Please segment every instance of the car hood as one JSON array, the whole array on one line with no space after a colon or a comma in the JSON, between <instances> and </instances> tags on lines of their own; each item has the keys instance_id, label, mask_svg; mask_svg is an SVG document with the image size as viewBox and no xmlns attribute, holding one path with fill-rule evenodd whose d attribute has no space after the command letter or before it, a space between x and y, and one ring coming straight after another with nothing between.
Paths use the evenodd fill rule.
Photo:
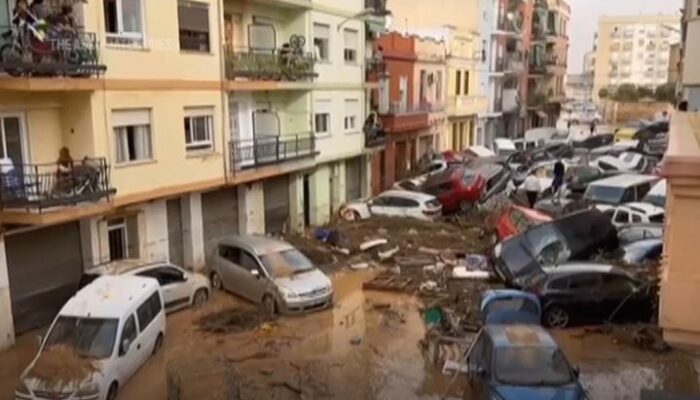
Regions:
<instances>
[{"instance_id":1,"label":"car hood","mask_svg":"<svg viewBox=\"0 0 700 400\"><path fill-rule=\"evenodd\" d=\"M313 269L306 272L300 273L286 277L275 278L274 283L279 287L293 292L297 294L303 294L326 288L332 286L330 279L322 272L317 269Z\"/></svg>"},{"instance_id":2,"label":"car hood","mask_svg":"<svg viewBox=\"0 0 700 400\"><path fill-rule=\"evenodd\" d=\"M75 392L79 389L94 383L102 383L104 376L101 371L105 369L106 360L97 360L93 361L94 372L87 374L83 380L57 385L40 379L33 376L33 370L40 356L39 356L26 368L21 377L21 381L30 391L34 392L39 391L55 393L71 394Z\"/></svg>"},{"instance_id":3,"label":"car hood","mask_svg":"<svg viewBox=\"0 0 700 400\"><path fill-rule=\"evenodd\" d=\"M508 385L492 387L492 391L496 394L498 398L505 400L580 400L584 398L584 394L580 385L574 383L569 385L558 387L544 387L522 386L510 386Z\"/></svg>"}]
</instances>

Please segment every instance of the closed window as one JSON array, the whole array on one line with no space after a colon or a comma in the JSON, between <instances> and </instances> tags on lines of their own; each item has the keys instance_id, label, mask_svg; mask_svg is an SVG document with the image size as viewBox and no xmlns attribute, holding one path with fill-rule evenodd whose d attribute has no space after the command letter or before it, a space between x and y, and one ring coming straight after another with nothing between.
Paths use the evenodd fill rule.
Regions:
<instances>
[{"instance_id":1,"label":"closed window","mask_svg":"<svg viewBox=\"0 0 700 400\"><path fill-rule=\"evenodd\" d=\"M196 109L185 109L184 125L186 149L190 151L213 150L214 145L213 136L213 108L198 108Z\"/></svg>"},{"instance_id":2,"label":"closed window","mask_svg":"<svg viewBox=\"0 0 700 400\"><path fill-rule=\"evenodd\" d=\"M107 44L135 45L142 46L144 41L143 28L143 7L142 0L103 0L104 15Z\"/></svg>"},{"instance_id":3,"label":"closed window","mask_svg":"<svg viewBox=\"0 0 700 400\"><path fill-rule=\"evenodd\" d=\"M320 135L327 135L331 133L331 103L330 99L319 99L314 102L314 130L315 134Z\"/></svg>"},{"instance_id":4,"label":"closed window","mask_svg":"<svg viewBox=\"0 0 700 400\"><path fill-rule=\"evenodd\" d=\"M328 61L330 60L330 29L329 25L314 23L314 38L313 40L314 44L315 56L317 60Z\"/></svg>"},{"instance_id":5,"label":"closed window","mask_svg":"<svg viewBox=\"0 0 700 400\"><path fill-rule=\"evenodd\" d=\"M112 114L112 120L116 143L116 153L117 163L125 163L152 159L153 156L152 151L150 110L131 110L127 111L114 111Z\"/></svg>"},{"instance_id":6,"label":"closed window","mask_svg":"<svg viewBox=\"0 0 700 400\"><path fill-rule=\"evenodd\" d=\"M125 342L132 344L136 340L138 333L134 316L130 315L124 325L122 332L121 339L119 342L119 355L122 356L127 353L127 348L122 347Z\"/></svg>"},{"instance_id":7,"label":"closed window","mask_svg":"<svg viewBox=\"0 0 700 400\"><path fill-rule=\"evenodd\" d=\"M140 330L143 332L162 310L162 303L158 292L154 292L142 305L138 307L137 312L138 319Z\"/></svg>"},{"instance_id":8,"label":"closed window","mask_svg":"<svg viewBox=\"0 0 700 400\"><path fill-rule=\"evenodd\" d=\"M344 130L347 132L351 132L357 130L358 126L359 112L359 100L355 99L346 99L344 103L345 112L344 123Z\"/></svg>"},{"instance_id":9,"label":"closed window","mask_svg":"<svg viewBox=\"0 0 700 400\"><path fill-rule=\"evenodd\" d=\"M344 29L344 61L347 63L357 63L358 30L348 29Z\"/></svg>"},{"instance_id":10,"label":"closed window","mask_svg":"<svg viewBox=\"0 0 700 400\"><path fill-rule=\"evenodd\" d=\"M209 11L208 4L198 2L179 0L178 5L179 41L181 50L197 51L202 52L210 52L210 46Z\"/></svg>"}]
</instances>

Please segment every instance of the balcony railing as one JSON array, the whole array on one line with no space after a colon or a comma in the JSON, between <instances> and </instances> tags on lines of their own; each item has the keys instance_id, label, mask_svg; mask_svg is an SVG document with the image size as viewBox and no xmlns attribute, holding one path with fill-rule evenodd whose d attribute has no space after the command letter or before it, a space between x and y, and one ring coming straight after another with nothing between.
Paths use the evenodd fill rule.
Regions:
<instances>
[{"instance_id":1,"label":"balcony railing","mask_svg":"<svg viewBox=\"0 0 700 400\"><path fill-rule=\"evenodd\" d=\"M71 166L61 167L56 163L15 165L11 167L5 165L0 173L0 209L11 209L15 208L42 211L48 208L75 205L82 203L95 202L106 199L115 194L117 189L111 188L109 179L110 169L106 159L102 158L86 159L74 162Z\"/></svg>"},{"instance_id":2,"label":"balcony railing","mask_svg":"<svg viewBox=\"0 0 700 400\"><path fill-rule=\"evenodd\" d=\"M230 141L231 164L235 170L277 164L284 162L312 156L316 155L315 139L312 133L304 133L306 134L259 137L251 139L235 140Z\"/></svg>"},{"instance_id":3,"label":"balcony railing","mask_svg":"<svg viewBox=\"0 0 700 400\"><path fill-rule=\"evenodd\" d=\"M253 80L294 81L311 80L316 76L314 69L314 57L310 54L287 49L244 49L226 45L225 50L226 75L228 79L245 78Z\"/></svg>"},{"instance_id":4,"label":"balcony railing","mask_svg":"<svg viewBox=\"0 0 700 400\"><path fill-rule=\"evenodd\" d=\"M383 126L379 125L370 124L366 124L364 128L365 140L365 147L371 148L372 147L378 147L384 145L386 141L386 133Z\"/></svg>"},{"instance_id":5,"label":"balcony railing","mask_svg":"<svg viewBox=\"0 0 700 400\"><path fill-rule=\"evenodd\" d=\"M368 58L366 61L366 80L369 82L376 82L382 77L387 75L387 65L385 60L379 56L378 57Z\"/></svg>"},{"instance_id":6,"label":"balcony railing","mask_svg":"<svg viewBox=\"0 0 700 400\"><path fill-rule=\"evenodd\" d=\"M99 63L98 41L94 33L68 30L60 31L53 31L46 34L44 39L40 40L33 36L29 39L23 39L34 34L21 32L15 27L11 28L0 26L0 46L3 50L0 56L0 70L12 76L36 76L53 77L57 76L66 77L84 78L99 75L106 71L106 66Z\"/></svg>"}]
</instances>

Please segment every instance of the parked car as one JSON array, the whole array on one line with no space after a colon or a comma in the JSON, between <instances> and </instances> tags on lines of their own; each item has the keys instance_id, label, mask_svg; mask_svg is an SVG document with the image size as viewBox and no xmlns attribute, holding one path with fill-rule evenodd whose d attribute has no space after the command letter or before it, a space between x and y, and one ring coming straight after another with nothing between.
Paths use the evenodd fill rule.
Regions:
<instances>
[{"instance_id":1,"label":"parked car","mask_svg":"<svg viewBox=\"0 0 700 400\"><path fill-rule=\"evenodd\" d=\"M610 214L614 226L619 227L632 223L663 223L665 218L665 209L648 203L638 202L633 202L631 203L627 203L606 211L606 213Z\"/></svg>"},{"instance_id":2,"label":"parked car","mask_svg":"<svg viewBox=\"0 0 700 400\"><path fill-rule=\"evenodd\" d=\"M166 330L166 318L159 286L155 279L132 276L106 276L99 278L76 293L61 309L49 328L41 343L38 353L23 373L14 394L16 399L68 399L115 400L119 391L142 365L161 348ZM95 371L86 370L84 378L77 377L75 382L54 382L44 376L38 376L36 371L43 363L56 364L63 361L67 357L73 357L91 364ZM48 373L43 368L42 375Z\"/></svg>"},{"instance_id":3,"label":"parked car","mask_svg":"<svg viewBox=\"0 0 700 400\"><path fill-rule=\"evenodd\" d=\"M649 321L652 315L653 303L653 295L648 282L637 279L623 269L609 265L586 262L587 263L569 263L553 267L542 268L542 273L534 276L528 281L526 289L538 295L543 308L543 325L554 328L565 328L577 323L602 322L611 320L628 321Z\"/></svg>"},{"instance_id":4,"label":"parked car","mask_svg":"<svg viewBox=\"0 0 700 400\"><path fill-rule=\"evenodd\" d=\"M611 145L614 141L614 134L595 134L588 137L584 139L572 142L573 148L579 148L588 150L592 150L603 146L607 146Z\"/></svg>"},{"instance_id":5,"label":"parked car","mask_svg":"<svg viewBox=\"0 0 700 400\"><path fill-rule=\"evenodd\" d=\"M604 210L625 203L641 201L651 189L652 185L659 181L659 177L651 175L625 174L621 174L590 183L584 194L584 199L592 204L596 204L599 209Z\"/></svg>"},{"instance_id":6,"label":"parked car","mask_svg":"<svg viewBox=\"0 0 700 400\"><path fill-rule=\"evenodd\" d=\"M551 222L552 218L535 210L515 205L510 205L503 210L496 222L495 237L493 241L495 243L505 240L512 236L519 234L534 226L544 223Z\"/></svg>"},{"instance_id":7,"label":"parked car","mask_svg":"<svg viewBox=\"0 0 700 400\"><path fill-rule=\"evenodd\" d=\"M467 354L468 382L469 386L466 398L478 400L489 400L493 399L506 400L548 400L555 399L580 400L587 399L584 390L578 379L578 370L571 367L565 356L549 333L539 325L485 325L476 337Z\"/></svg>"},{"instance_id":8,"label":"parked car","mask_svg":"<svg viewBox=\"0 0 700 400\"><path fill-rule=\"evenodd\" d=\"M670 129L670 125L668 121L655 121L638 129L632 137L633 140L637 140L642 141L652 140L660 136L664 136L668 133Z\"/></svg>"},{"instance_id":9,"label":"parked car","mask_svg":"<svg viewBox=\"0 0 700 400\"><path fill-rule=\"evenodd\" d=\"M458 211L466 211L471 210L480 199L482 194L486 187L486 181L485 177L473 170L460 166L455 166L442 173L430 177L426 181L421 190L426 193L436 197L442 205L442 209L443 213L452 213Z\"/></svg>"},{"instance_id":10,"label":"parked car","mask_svg":"<svg viewBox=\"0 0 700 400\"><path fill-rule=\"evenodd\" d=\"M639 141L631 140L626 140L624 141L616 142L610 145L598 147L593 149L588 152L588 157L589 161L593 161L601 157L606 156L610 156L617 157L621 154L625 152L634 151L640 151L640 145Z\"/></svg>"},{"instance_id":11,"label":"parked car","mask_svg":"<svg viewBox=\"0 0 700 400\"><path fill-rule=\"evenodd\" d=\"M666 197L667 183L666 179L662 179L656 183L644 197L642 201L646 203L652 204L659 207L665 207L666 203Z\"/></svg>"},{"instance_id":12,"label":"parked car","mask_svg":"<svg viewBox=\"0 0 700 400\"><path fill-rule=\"evenodd\" d=\"M565 144L557 143L521 151L510 156L506 161L511 168L515 170L523 166L528 167L539 162L548 161L557 159L572 158L574 155L573 147L569 144Z\"/></svg>"},{"instance_id":13,"label":"parked car","mask_svg":"<svg viewBox=\"0 0 700 400\"><path fill-rule=\"evenodd\" d=\"M623 253L622 260L627 264L632 265L636 265L651 261L656 262L660 261L663 251L663 238L654 238L652 239L646 239L634 242L627 245L622 248Z\"/></svg>"},{"instance_id":14,"label":"parked car","mask_svg":"<svg viewBox=\"0 0 700 400\"><path fill-rule=\"evenodd\" d=\"M567 167L565 178L566 187L572 192L579 194L583 194L590 183L599 180L619 174L617 171L604 171L597 167L588 165L580 164L582 165L574 165Z\"/></svg>"},{"instance_id":15,"label":"parked car","mask_svg":"<svg viewBox=\"0 0 700 400\"><path fill-rule=\"evenodd\" d=\"M596 209L580 211L570 214L549 223L545 223L532 228L519 235L510 238L496 245L493 251L493 264L495 272L508 286L517 288L522 287L524 281L531 275L540 273L542 266L561 264L570 260L586 260L597 253L610 251L618 248L617 232L609 217Z\"/></svg>"},{"instance_id":16,"label":"parked car","mask_svg":"<svg viewBox=\"0 0 700 400\"><path fill-rule=\"evenodd\" d=\"M497 290L487 290L482 296L482 300L480 305L480 309L484 325L491 324L532 324L536 325L540 324L541 318L541 306L538 298L534 295L530 293L516 290L503 289Z\"/></svg>"},{"instance_id":17,"label":"parked car","mask_svg":"<svg viewBox=\"0 0 700 400\"><path fill-rule=\"evenodd\" d=\"M271 315L278 312L284 314L329 308L333 302L333 288L330 280L325 274L315 267L309 259L290 244L277 239L261 236L246 235L225 237L219 240L213 250L210 278L214 289L224 289L262 306L265 312Z\"/></svg>"},{"instance_id":18,"label":"parked car","mask_svg":"<svg viewBox=\"0 0 700 400\"><path fill-rule=\"evenodd\" d=\"M618 239L621 246L624 246L639 241L647 239L663 239L664 235L664 223L634 223L618 227Z\"/></svg>"},{"instance_id":19,"label":"parked car","mask_svg":"<svg viewBox=\"0 0 700 400\"><path fill-rule=\"evenodd\" d=\"M123 275L155 278L160 286L166 311L170 312L191 306L201 306L208 300L210 292L210 286L208 278L202 274L188 271L169 262L151 262L140 260L120 260L97 266L83 274L80 286L83 287L101 276L116 276Z\"/></svg>"},{"instance_id":20,"label":"parked car","mask_svg":"<svg viewBox=\"0 0 700 400\"><path fill-rule=\"evenodd\" d=\"M400 217L406 217L424 220L432 220L440 216L442 212L442 206L438 200L434 196L419 192L400 190L391 190L382 193L376 197L368 199L350 202L344 205L340 211L340 215L347 220L354 220L367 219L373 216Z\"/></svg>"},{"instance_id":21,"label":"parked car","mask_svg":"<svg viewBox=\"0 0 700 400\"><path fill-rule=\"evenodd\" d=\"M597 166L599 168L604 171L635 172L645 174L653 168L653 164L642 154L634 152L624 152L616 157L610 156L603 156L591 162L591 165Z\"/></svg>"},{"instance_id":22,"label":"parked car","mask_svg":"<svg viewBox=\"0 0 700 400\"><path fill-rule=\"evenodd\" d=\"M475 172L485 179L485 187L479 199L479 203L484 203L496 195L504 191L507 187L511 179L512 174L510 169L504 163L492 163L483 164L477 167Z\"/></svg>"}]
</instances>

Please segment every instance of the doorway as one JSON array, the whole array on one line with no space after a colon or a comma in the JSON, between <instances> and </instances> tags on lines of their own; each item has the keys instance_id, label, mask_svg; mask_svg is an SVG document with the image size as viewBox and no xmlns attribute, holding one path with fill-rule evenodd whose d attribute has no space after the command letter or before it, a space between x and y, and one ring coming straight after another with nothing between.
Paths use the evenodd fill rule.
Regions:
<instances>
[{"instance_id":1,"label":"doorway","mask_svg":"<svg viewBox=\"0 0 700 400\"><path fill-rule=\"evenodd\" d=\"M21 114L0 114L0 158L10 160L13 166L20 168L25 164L28 158L25 152L26 146L25 140L23 119Z\"/></svg>"},{"instance_id":2,"label":"doorway","mask_svg":"<svg viewBox=\"0 0 700 400\"><path fill-rule=\"evenodd\" d=\"M304 215L303 216L304 226L307 227L311 225L311 218L310 213L311 215L310 206L311 199L310 190L310 174L304 174L303 179L303 211Z\"/></svg>"}]
</instances>

